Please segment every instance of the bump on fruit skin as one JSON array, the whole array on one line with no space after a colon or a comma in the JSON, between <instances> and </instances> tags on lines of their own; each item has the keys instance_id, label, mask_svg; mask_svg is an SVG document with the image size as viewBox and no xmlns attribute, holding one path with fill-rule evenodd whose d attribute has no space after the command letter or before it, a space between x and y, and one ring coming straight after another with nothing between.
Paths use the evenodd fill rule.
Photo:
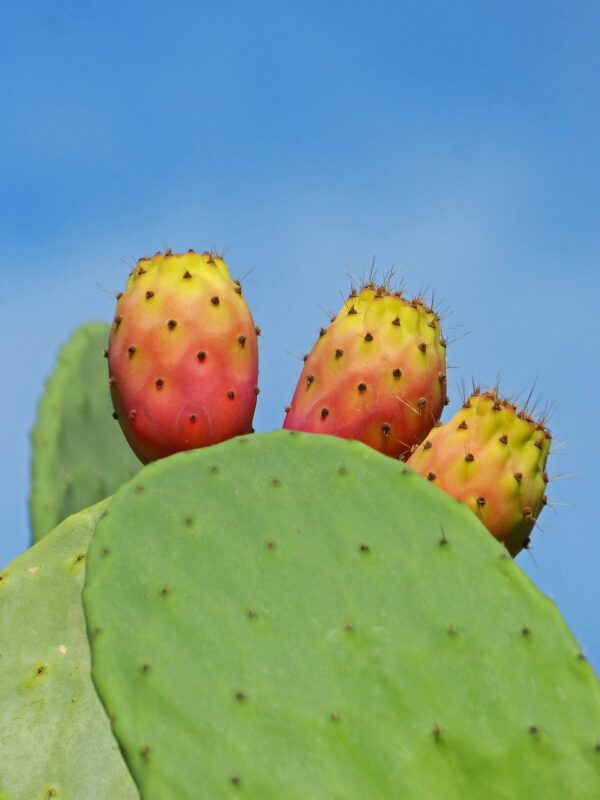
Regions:
<instances>
[{"instance_id":1,"label":"bump on fruit skin","mask_svg":"<svg viewBox=\"0 0 600 800\"><path fill-rule=\"evenodd\" d=\"M257 395L258 361L257 331L239 282L231 279L227 266L220 256L209 252L177 254L167 251L139 261L130 274L125 291L119 299L111 331L108 352L109 381L115 412L130 445L144 463L184 450L207 446L251 431Z\"/></svg>"},{"instance_id":2,"label":"bump on fruit skin","mask_svg":"<svg viewBox=\"0 0 600 800\"><path fill-rule=\"evenodd\" d=\"M391 457L406 458L414 446L422 441L440 416L446 400L446 343L441 334L439 317L422 298L405 299L399 291L391 292L386 281L382 286L369 280L359 291L353 291L327 329L321 329L317 342L307 357L283 426L287 429L332 435L360 441Z\"/></svg>"},{"instance_id":3,"label":"bump on fruit skin","mask_svg":"<svg viewBox=\"0 0 600 800\"><path fill-rule=\"evenodd\" d=\"M513 557L528 546L531 533L546 501L545 492L548 479L545 470L552 437L544 423L533 418L528 412L500 396L497 391L475 389L455 416L447 423L433 429L424 443L415 449L408 462L411 467L472 509L496 539L503 542Z\"/></svg>"}]
</instances>

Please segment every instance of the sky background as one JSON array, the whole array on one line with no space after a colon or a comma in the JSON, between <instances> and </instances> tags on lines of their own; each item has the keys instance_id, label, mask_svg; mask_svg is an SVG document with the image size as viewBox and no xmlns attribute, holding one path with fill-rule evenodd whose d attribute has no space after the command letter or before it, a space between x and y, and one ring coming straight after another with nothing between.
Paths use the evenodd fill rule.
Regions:
<instances>
[{"instance_id":1,"label":"sky background","mask_svg":"<svg viewBox=\"0 0 600 800\"><path fill-rule=\"evenodd\" d=\"M556 444L548 465L551 475L576 474L551 483L549 497L558 504L543 511L531 554L523 553L517 562L558 604L588 657L600 673L600 534L597 518L600 371L596 323L600 298L600 4L593 2L299 2L102 2L57 2L16 3L4 9L0 50L0 302L4 389L0 396L3 477L0 492L3 514L0 562L5 563L28 545L29 432L41 388L59 346L81 321L112 318L114 299L136 258L166 247L222 250L235 276L249 272L244 291L263 334L257 431L279 428L302 365L298 357L312 346L327 310L337 310L352 275L367 271L374 257L382 272L393 266L409 290L434 289L445 318L449 346L451 413L460 402L458 384L501 382L506 393L528 392L532 386L554 408L550 421Z\"/></svg>"}]
</instances>

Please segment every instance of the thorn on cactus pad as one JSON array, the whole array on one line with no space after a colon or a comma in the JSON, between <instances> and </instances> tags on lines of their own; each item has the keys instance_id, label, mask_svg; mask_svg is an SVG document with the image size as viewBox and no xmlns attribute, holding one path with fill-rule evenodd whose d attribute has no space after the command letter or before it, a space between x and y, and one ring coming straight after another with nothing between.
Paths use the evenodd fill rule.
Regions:
<instances>
[{"instance_id":1,"label":"thorn on cactus pad","mask_svg":"<svg viewBox=\"0 0 600 800\"><path fill-rule=\"evenodd\" d=\"M397 315L394 320L393 319L391 324L395 326L400 326L401 324L400 318Z\"/></svg>"},{"instance_id":2,"label":"thorn on cactus pad","mask_svg":"<svg viewBox=\"0 0 600 800\"><path fill-rule=\"evenodd\" d=\"M184 280L185 279L191 279L192 277L192 275L190 271L188 270L187 269L183 275Z\"/></svg>"},{"instance_id":3,"label":"thorn on cactus pad","mask_svg":"<svg viewBox=\"0 0 600 800\"><path fill-rule=\"evenodd\" d=\"M536 736L539 734L539 728L535 725L531 725L528 730L531 735Z\"/></svg>"},{"instance_id":4,"label":"thorn on cactus pad","mask_svg":"<svg viewBox=\"0 0 600 800\"><path fill-rule=\"evenodd\" d=\"M436 742L440 742L442 735L442 729L440 725L436 723L434 726L432 731L434 739Z\"/></svg>"},{"instance_id":5,"label":"thorn on cactus pad","mask_svg":"<svg viewBox=\"0 0 600 800\"><path fill-rule=\"evenodd\" d=\"M309 374L306 379L308 385L312 384L314 380L314 376L313 374Z\"/></svg>"},{"instance_id":6,"label":"thorn on cactus pad","mask_svg":"<svg viewBox=\"0 0 600 800\"><path fill-rule=\"evenodd\" d=\"M475 458L475 456L471 453L467 453L465 456L465 462L470 463L474 462Z\"/></svg>"},{"instance_id":7,"label":"thorn on cactus pad","mask_svg":"<svg viewBox=\"0 0 600 800\"><path fill-rule=\"evenodd\" d=\"M153 297L155 293L152 291L146 291L146 292L145 296L147 300L151 299Z\"/></svg>"},{"instance_id":8,"label":"thorn on cactus pad","mask_svg":"<svg viewBox=\"0 0 600 800\"><path fill-rule=\"evenodd\" d=\"M235 699L241 702L241 701L245 700L246 695L243 691L239 690L235 692Z\"/></svg>"},{"instance_id":9,"label":"thorn on cactus pad","mask_svg":"<svg viewBox=\"0 0 600 800\"><path fill-rule=\"evenodd\" d=\"M322 419L325 419L329 414L329 409L326 407L325 407L321 409L320 415Z\"/></svg>"},{"instance_id":10,"label":"thorn on cactus pad","mask_svg":"<svg viewBox=\"0 0 600 800\"><path fill-rule=\"evenodd\" d=\"M303 362L306 362L308 360L309 356L309 354L304 354L302 357Z\"/></svg>"},{"instance_id":11,"label":"thorn on cactus pad","mask_svg":"<svg viewBox=\"0 0 600 800\"><path fill-rule=\"evenodd\" d=\"M423 446L423 449L429 449L432 447L432 443L430 440L426 440Z\"/></svg>"},{"instance_id":12,"label":"thorn on cactus pad","mask_svg":"<svg viewBox=\"0 0 600 800\"><path fill-rule=\"evenodd\" d=\"M400 368L395 368L392 373L392 374L395 379L399 379L402 375L402 372Z\"/></svg>"},{"instance_id":13,"label":"thorn on cactus pad","mask_svg":"<svg viewBox=\"0 0 600 800\"><path fill-rule=\"evenodd\" d=\"M261 334L261 329L259 327L255 327L255 332L257 336L260 336Z\"/></svg>"},{"instance_id":14,"label":"thorn on cactus pad","mask_svg":"<svg viewBox=\"0 0 600 800\"><path fill-rule=\"evenodd\" d=\"M132 344L128 348L128 353L131 358L135 353L136 351L136 346Z\"/></svg>"},{"instance_id":15,"label":"thorn on cactus pad","mask_svg":"<svg viewBox=\"0 0 600 800\"><path fill-rule=\"evenodd\" d=\"M122 321L122 316L118 315L114 317L114 322L116 326L119 326Z\"/></svg>"},{"instance_id":16,"label":"thorn on cactus pad","mask_svg":"<svg viewBox=\"0 0 600 800\"><path fill-rule=\"evenodd\" d=\"M230 778L230 780L233 785L238 786L240 783L240 777L237 775L232 775Z\"/></svg>"},{"instance_id":17,"label":"thorn on cactus pad","mask_svg":"<svg viewBox=\"0 0 600 800\"><path fill-rule=\"evenodd\" d=\"M242 348L245 346L246 340L246 336L242 335L241 334L238 338L238 342L241 348Z\"/></svg>"},{"instance_id":18,"label":"thorn on cactus pad","mask_svg":"<svg viewBox=\"0 0 600 800\"><path fill-rule=\"evenodd\" d=\"M425 342L421 342L418 346L418 349L423 353L425 353L427 350L427 345Z\"/></svg>"},{"instance_id":19,"label":"thorn on cactus pad","mask_svg":"<svg viewBox=\"0 0 600 800\"><path fill-rule=\"evenodd\" d=\"M391 427L389 423L383 423L381 426L381 430L384 436L388 436L390 432L391 428Z\"/></svg>"},{"instance_id":20,"label":"thorn on cactus pad","mask_svg":"<svg viewBox=\"0 0 600 800\"><path fill-rule=\"evenodd\" d=\"M522 483L523 473L519 472L515 472L513 477L517 482L518 483Z\"/></svg>"},{"instance_id":21,"label":"thorn on cactus pad","mask_svg":"<svg viewBox=\"0 0 600 800\"><path fill-rule=\"evenodd\" d=\"M483 508L486 504L486 500L483 496L479 496L478 498L477 496L476 502L479 508Z\"/></svg>"},{"instance_id":22,"label":"thorn on cactus pad","mask_svg":"<svg viewBox=\"0 0 600 800\"><path fill-rule=\"evenodd\" d=\"M220 301L219 297L218 296L215 296L211 297L211 303L216 306L219 305Z\"/></svg>"},{"instance_id":23,"label":"thorn on cactus pad","mask_svg":"<svg viewBox=\"0 0 600 800\"><path fill-rule=\"evenodd\" d=\"M113 411L112 416L114 420L116 420L118 419L118 415L117 412Z\"/></svg>"},{"instance_id":24,"label":"thorn on cactus pad","mask_svg":"<svg viewBox=\"0 0 600 800\"><path fill-rule=\"evenodd\" d=\"M468 425L466 421L462 420L464 421L459 422L461 423L457 426L457 430L466 430L468 429Z\"/></svg>"},{"instance_id":25,"label":"thorn on cactus pad","mask_svg":"<svg viewBox=\"0 0 600 800\"><path fill-rule=\"evenodd\" d=\"M104 358L108 358L109 354L109 350L104 348L103 353Z\"/></svg>"},{"instance_id":26,"label":"thorn on cactus pad","mask_svg":"<svg viewBox=\"0 0 600 800\"><path fill-rule=\"evenodd\" d=\"M531 635L531 631L527 626L523 626L521 630L521 634L526 637L530 636Z\"/></svg>"},{"instance_id":27,"label":"thorn on cactus pad","mask_svg":"<svg viewBox=\"0 0 600 800\"><path fill-rule=\"evenodd\" d=\"M129 419L133 421L136 417L137 415L137 411L134 409L132 409L129 413Z\"/></svg>"},{"instance_id":28,"label":"thorn on cactus pad","mask_svg":"<svg viewBox=\"0 0 600 800\"><path fill-rule=\"evenodd\" d=\"M189 416L189 421L193 423L196 422L197 417L196 414L192 413Z\"/></svg>"},{"instance_id":29,"label":"thorn on cactus pad","mask_svg":"<svg viewBox=\"0 0 600 800\"><path fill-rule=\"evenodd\" d=\"M373 341L373 337L371 333L367 332L364 337L364 341L369 342Z\"/></svg>"},{"instance_id":30,"label":"thorn on cactus pad","mask_svg":"<svg viewBox=\"0 0 600 800\"><path fill-rule=\"evenodd\" d=\"M260 392L260 387L255 385L254 390L255 395L258 395Z\"/></svg>"},{"instance_id":31,"label":"thorn on cactus pad","mask_svg":"<svg viewBox=\"0 0 600 800\"><path fill-rule=\"evenodd\" d=\"M500 444L501 443L505 445L508 444L508 436L505 434L499 437Z\"/></svg>"},{"instance_id":32,"label":"thorn on cactus pad","mask_svg":"<svg viewBox=\"0 0 600 800\"><path fill-rule=\"evenodd\" d=\"M159 377L155 381L155 385L157 389L157 390L161 390L164 385L164 379Z\"/></svg>"},{"instance_id":33,"label":"thorn on cactus pad","mask_svg":"<svg viewBox=\"0 0 600 800\"><path fill-rule=\"evenodd\" d=\"M335 355L336 359L338 359L342 357L344 353L343 349L339 348L337 350L336 348Z\"/></svg>"},{"instance_id":34,"label":"thorn on cactus pad","mask_svg":"<svg viewBox=\"0 0 600 800\"><path fill-rule=\"evenodd\" d=\"M361 544L359 547L359 551L362 553L370 553L370 548L369 546L365 544Z\"/></svg>"},{"instance_id":35,"label":"thorn on cactus pad","mask_svg":"<svg viewBox=\"0 0 600 800\"><path fill-rule=\"evenodd\" d=\"M325 328L321 327L319 332L319 336L322 337L327 333L327 330Z\"/></svg>"},{"instance_id":36,"label":"thorn on cactus pad","mask_svg":"<svg viewBox=\"0 0 600 800\"><path fill-rule=\"evenodd\" d=\"M197 352L197 359L200 361L204 361L206 358L206 352L202 350Z\"/></svg>"},{"instance_id":37,"label":"thorn on cactus pad","mask_svg":"<svg viewBox=\"0 0 600 800\"><path fill-rule=\"evenodd\" d=\"M363 382L359 383L357 388L360 393L364 393L367 389L367 384Z\"/></svg>"},{"instance_id":38,"label":"thorn on cactus pad","mask_svg":"<svg viewBox=\"0 0 600 800\"><path fill-rule=\"evenodd\" d=\"M436 473L430 471L427 476L427 479L430 481L435 481L437 477Z\"/></svg>"},{"instance_id":39,"label":"thorn on cactus pad","mask_svg":"<svg viewBox=\"0 0 600 800\"><path fill-rule=\"evenodd\" d=\"M175 329L175 328L177 325L177 321L173 319L170 319L167 323L167 327L171 330Z\"/></svg>"},{"instance_id":40,"label":"thorn on cactus pad","mask_svg":"<svg viewBox=\"0 0 600 800\"><path fill-rule=\"evenodd\" d=\"M423 410L426 404L426 398L424 397L420 397L417 401L417 406L420 412Z\"/></svg>"}]
</instances>

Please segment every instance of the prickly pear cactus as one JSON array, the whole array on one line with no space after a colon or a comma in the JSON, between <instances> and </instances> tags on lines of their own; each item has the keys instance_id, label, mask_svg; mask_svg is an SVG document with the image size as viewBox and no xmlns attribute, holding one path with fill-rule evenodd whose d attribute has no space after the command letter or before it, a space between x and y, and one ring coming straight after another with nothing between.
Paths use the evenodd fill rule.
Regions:
<instances>
[{"instance_id":1,"label":"prickly pear cactus","mask_svg":"<svg viewBox=\"0 0 600 800\"><path fill-rule=\"evenodd\" d=\"M90 678L90 658L81 598L88 544L98 517L106 506L104 502L68 518L53 532L10 564L0 575L0 771L3 788L18 800L135 800L138 794L121 757L102 706L98 699Z\"/></svg>"},{"instance_id":2,"label":"prickly pear cactus","mask_svg":"<svg viewBox=\"0 0 600 800\"><path fill-rule=\"evenodd\" d=\"M390 292L387 286L368 283L359 292L353 291L327 329L323 328L319 339L308 355L284 423L284 428L307 432L328 434L361 441L390 456L406 458L413 446L421 442L441 415L446 398L445 341L441 335L439 316L419 298L409 302L400 292Z\"/></svg>"},{"instance_id":3,"label":"prickly pear cactus","mask_svg":"<svg viewBox=\"0 0 600 800\"><path fill-rule=\"evenodd\" d=\"M108 496L140 468L139 460L134 456L112 416L112 407L106 380L106 361L102 356L108 340L109 327L103 323L89 323L79 328L62 349L39 406L37 420L32 435L32 484L30 498L30 518L34 541L39 540L69 515Z\"/></svg>"},{"instance_id":4,"label":"prickly pear cactus","mask_svg":"<svg viewBox=\"0 0 600 800\"><path fill-rule=\"evenodd\" d=\"M93 656L93 677L144 800L246 797L256 800L422 798L511 800L535 796L560 800L574 795L591 800L600 796L600 686L553 603L541 594L467 508L404 465L354 441L282 431L234 439L212 448L184 453L148 466L117 493L97 527L90 551L84 600Z\"/></svg>"},{"instance_id":5,"label":"prickly pear cactus","mask_svg":"<svg viewBox=\"0 0 600 800\"><path fill-rule=\"evenodd\" d=\"M513 557L529 543L530 535L547 500L545 493L548 477L545 470L552 437L545 425L493 391L480 392L478 388L464 403L462 407L450 421L433 429L423 444L409 458L410 466L470 508L496 538L504 543Z\"/></svg>"},{"instance_id":6,"label":"prickly pear cactus","mask_svg":"<svg viewBox=\"0 0 600 800\"><path fill-rule=\"evenodd\" d=\"M119 298L111 331L108 355L110 387L116 414L130 445L144 463L184 450L206 446L251 431L258 390L258 333L238 281L233 280L223 259L209 252L176 254L167 251L139 261L130 275L125 291Z\"/></svg>"}]
</instances>

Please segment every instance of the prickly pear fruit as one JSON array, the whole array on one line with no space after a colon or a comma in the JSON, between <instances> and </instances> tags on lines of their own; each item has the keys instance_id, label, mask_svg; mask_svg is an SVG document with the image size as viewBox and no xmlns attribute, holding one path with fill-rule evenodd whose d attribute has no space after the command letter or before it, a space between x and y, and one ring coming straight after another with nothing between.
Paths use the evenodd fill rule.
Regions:
<instances>
[{"instance_id":1,"label":"prickly pear fruit","mask_svg":"<svg viewBox=\"0 0 600 800\"><path fill-rule=\"evenodd\" d=\"M441 336L439 316L419 298L409 301L399 292L390 292L387 285L378 286L370 281L358 291L353 291L327 329L321 329L321 336L308 356L285 419L283 428L307 432L329 434L362 442L389 456L406 458L413 446L421 442L439 418L446 399L445 341Z\"/></svg>"},{"instance_id":2,"label":"prickly pear fruit","mask_svg":"<svg viewBox=\"0 0 600 800\"><path fill-rule=\"evenodd\" d=\"M191 250L184 254L158 253L153 257L140 259L131 273L124 293L119 296L107 351L110 387L116 415L131 447L144 463L184 450L207 446L251 431L257 393L258 359L257 330L242 293L240 282L233 280L223 259L208 252L198 254Z\"/></svg>"},{"instance_id":3,"label":"prickly pear fruit","mask_svg":"<svg viewBox=\"0 0 600 800\"><path fill-rule=\"evenodd\" d=\"M447 423L433 429L424 443L417 448L408 460L409 465L445 491L470 507L497 540L503 542L513 557L528 544L531 532L546 501L545 490L548 479L545 470L551 439L550 433L543 423L535 420L526 410L519 411L516 405L499 397L496 391L481 392L477 388L456 415Z\"/></svg>"}]
</instances>

